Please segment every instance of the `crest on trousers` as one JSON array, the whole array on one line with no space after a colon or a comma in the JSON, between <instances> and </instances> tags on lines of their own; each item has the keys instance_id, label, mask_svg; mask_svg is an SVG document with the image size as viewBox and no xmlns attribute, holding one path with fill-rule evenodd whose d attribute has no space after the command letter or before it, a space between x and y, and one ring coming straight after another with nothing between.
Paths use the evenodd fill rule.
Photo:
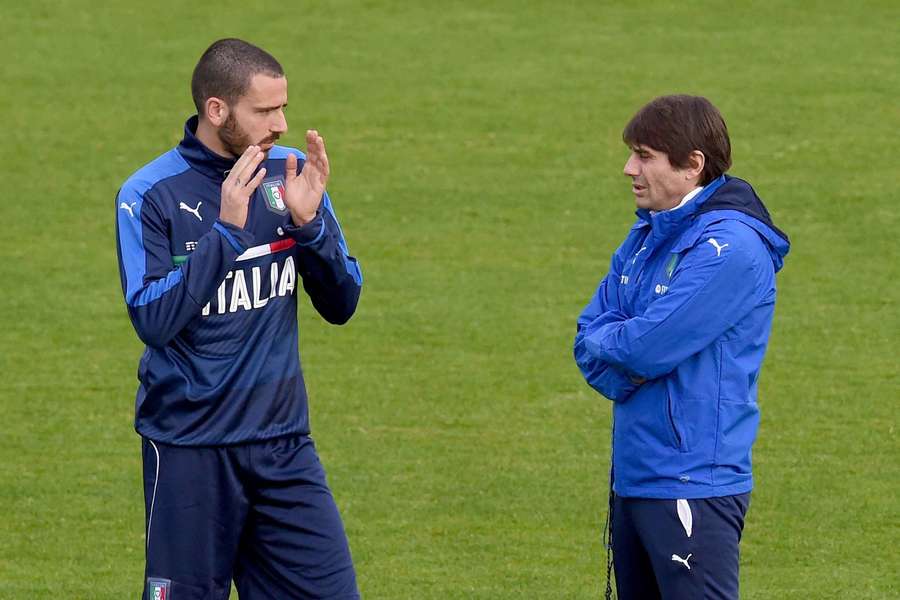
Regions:
<instances>
[{"instance_id":1,"label":"crest on trousers","mask_svg":"<svg viewBox=\"0 0 900 600\"><path fill-rule=\"evenodd\" d=\"M287 214L288 210L284 201L285 193L284 183L282 179L275 179L277 180L263 181L262 186L263 192L266 203L266 207L271 211L282 215Z\"/></svg>"},{"instance_id":2,"label":"crest on trousers","mask_svg":"<svg viewBox=\"0 0 900 600\"><path fill-rule=\"evenodd\" d=\"M172 600L170 593L171 587L171 580L158 578L148 578L148 600Z\"/></svg>"}]
</instances>

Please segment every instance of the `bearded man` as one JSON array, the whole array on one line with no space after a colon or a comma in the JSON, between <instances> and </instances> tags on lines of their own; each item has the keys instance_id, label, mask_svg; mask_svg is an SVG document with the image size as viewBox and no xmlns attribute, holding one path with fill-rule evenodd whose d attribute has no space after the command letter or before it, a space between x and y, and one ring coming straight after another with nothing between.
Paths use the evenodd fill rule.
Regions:
<instances>
[{"instance_id":1,"label":"bearded man","mask_svg":"<svg viewBox=\"0 0 900 600\"><path fill-rule=\"evenodd\" d=\"M314 129L306 132L307 153L275 144L286 131L287 80L279 62L264 50L238 39L223 39L211 44L198 61L190 85L198 114L187 120L181 143L137 171L123 185L116 198L118 255L122 287L130 320L146 348L138 366L135 429L142 438L146 520L146 567L144 597L176 600L228 598L233 579L242 600L298 598L357 599L359 595L347 538L310 434L306 391L298 353L297 284L301 282L315 309L330 323L344 324L356 310L362 283L360 267L350 254L327 191L329 163L322 137Z\"/></svg>"}]
</instances>

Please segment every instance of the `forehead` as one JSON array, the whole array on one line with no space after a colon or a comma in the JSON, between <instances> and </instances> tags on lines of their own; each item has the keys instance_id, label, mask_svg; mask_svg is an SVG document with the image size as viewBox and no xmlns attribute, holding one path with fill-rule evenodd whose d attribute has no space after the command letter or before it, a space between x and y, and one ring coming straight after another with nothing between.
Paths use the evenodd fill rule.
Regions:
<instances>
[{"instance_id":1,"label":"forehead","mask_svg":"<svg viewBox=\"0 0 900 600\"><path fill-rule=\"evenodd\" d=\"M247 90L243 96L238 101L239 104L246 104L253 107L274 107L281 106L287 103L287 80L285 76L275 77L263 74L257 74L252 77Z\"/></svg>"}]
</instances>

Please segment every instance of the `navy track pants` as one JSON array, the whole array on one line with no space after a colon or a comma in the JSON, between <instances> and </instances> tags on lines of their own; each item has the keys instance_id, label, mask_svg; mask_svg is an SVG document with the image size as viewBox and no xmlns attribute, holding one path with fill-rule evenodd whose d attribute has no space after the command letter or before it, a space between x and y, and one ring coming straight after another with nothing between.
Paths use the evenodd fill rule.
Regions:
<instances>
[{"instance_id":1,"label":"navy track pants","mask_svg":"<svg viewBox=\"0 0 900 600\"><path fill-rule=\"evenodd\" d=\"M231 446L211 447L185 447L168 445L143 439L143 465L146 514L146 564L144 600L223 600L228 598L233 578L241 600L308 599L355 600L359 598L353 564L344 529L311 437L302 435Z\"/></svg>"},{"instance_id":2,"label":"navy track pants","mask_svg":"<svg viewBox=\"0 0 900 600\"><path fill-rule=\"evenodd\" d=\"M750 497L749 493L741 495L687 500L668 500L614 497L612 508L612 548L618 600L691 600L708 599L737 600L739 593L739 544Z\"/></svg>"}]
</instances>

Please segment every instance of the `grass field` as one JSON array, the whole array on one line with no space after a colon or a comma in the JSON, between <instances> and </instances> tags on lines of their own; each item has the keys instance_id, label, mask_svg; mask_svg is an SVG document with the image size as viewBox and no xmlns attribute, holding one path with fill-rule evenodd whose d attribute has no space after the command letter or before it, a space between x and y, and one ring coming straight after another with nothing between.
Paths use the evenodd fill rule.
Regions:
<instances>
[{"instance_id":1,"label":"grass field","mask_svg":"<svg viewBox=\"0 0 900 600\"><path fill-rule=\"evenodd\" d=\"M608 461L610 405L583 383L570 355L574 322L633 218L620 129L639 105L664 92L702 93L719 105L731 129L735 175L751 180L794 245L779 279L779 304L759 396L764 418L753 458L757 483L742 546L742 589L744 598L890 598L900 594L898 467L898 228L900 224L900 40L895 2L690 2L290 2L189 4L0 0L0 110L2 195L0 218L0 599L137 599L143 576L143 523L139 439L132 428L136 365L142 349L126 317L116 266L113 195L129 173L176 143L191 106L188 83L193 64L217 37L240 36L264 46L282 60L290 79L289 144L301 144L303 129L316 126L326 137L334 170L329 188L352 250L362 263L366 281L358 313L343 329L326 326L305 302L301 309L301 340L315 435L348 530L363 593L369 599L598 598L602 584L601 533Z\"/></svg>"}]
</instances>

